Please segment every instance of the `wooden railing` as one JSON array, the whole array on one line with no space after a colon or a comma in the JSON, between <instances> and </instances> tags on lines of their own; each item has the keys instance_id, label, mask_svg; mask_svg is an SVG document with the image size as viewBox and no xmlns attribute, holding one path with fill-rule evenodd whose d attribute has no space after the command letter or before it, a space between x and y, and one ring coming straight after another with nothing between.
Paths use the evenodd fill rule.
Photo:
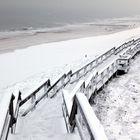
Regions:
<instances>
[{"instance_id":1,"label":"wooden railing","mask_svg":"<svg viewBox=\"0 0 140 140\"><path fill-rule=\"evenodd\" d=\"M12 133L15 133L17 121L18 121L19 110L21 99L21 92L18 90L17 89L14 93L15 97L13 105L14 109L14 116L16 120L16 123L13 124L12 129L11 128Z\"/></svg>"},{"instance_id":2,"label":"wooden railing","mask_svg":"<svg viewBox=\"0 0 140 140\"><path fill-rule=\"evenodd\" d=\"M134 45L136 45L140 43L140 38L139 38L135 40L134 41Z\"/></svg>"},{"instance_id":3,"label":"wooden railing","mask_svg":"<svg viewBox=\"0 0 140 140\"><path fill-rule=\"evenodd\" d=\"M65 74L61 77L55 82L53 84L48 90L48 96L51 98L56 95L57 92L68 84L69 81L70 83L71 78L70 80L72 72L73 71L70 71L66 74Z\"/></svg>"},{"instance_id":4,"label":"wooden railing","mask_svg":"<svg viewBox=\"0 0 140 140\"><path fill-rule=\"evenodd\" d=\"M138 44L132 47L128 50L126 52L123 57L129 57L129 59L132 59L133 57L133 55L134 57L136 53L139 52L140 48L140 45Z\"/></svg>"},{"instance_id":5,"label":"wooden railing","mask_svg":"<svg viewBox=\"0 0 140 140\"><path fill-rule=\"evenodd\" d=\"M115 49L115 54L117 54L124 49L134 44L135 44L135 40L134 39L132 40L127 42L123 44Z\"/></svg>"},{"instance_id":6,"label":"wooden railing","mask_svg":"<svg viewBox=\"0 0 140 140\"><path fill-rule=\"evenodd\" d=\"M71 76L72 77L71 82L72 83L78 80L82 77L86 75L89 71L93 70L93 69L104 61L108 58L113 54L114 54L115 50L115 48L113 48L111 49L94 60L87 64L83 66L79 69L74 71Z\"/></svg>"},{"instance_id":7,"label":"wooden railing","mask_svg":"<svg viewBox=\"0 0 140 140\"><path fill-rule=\"evenodd\" d=\"M35 88L30 90L27 94L27 95L24 96L26 97L23 97L21 102L20 105L21 106L29 100L32 99L32 100L36 99L36 97L39 91L43 89L44 89L44 92L46 92L47 88L51 86L50 80L48 79L49 80L45 80L45 83L43 80L42 84L41 82L39 86L35 87Z\"/></svg>"},{"instance_id":8,"label":"wooden railing","mask_svg":"<svg viewBox=\"0 0 140 140\"><path fill-rule=\"evenodd\" d=\"M92 119L94 118L96 121L97 119L92 109L88 109L90 105L89 103L93 94L105 85L115 73L120 69L119 65L118 60L120 61L124 55L124 57L127 55L131 55L131 57L130 58L126 58L126 60L132 59L140 50L140 47L139 42L137 39L138 44L130 42L127 44L131 44L131 43L135 46L131 46L131 48L127 49L126 48L122 55L122 56L119 57L119 55L110 62L103 68L98 71L95 70L90 74L88 78L84 80L80 80L73 90L72 91L64 90L63 91L63 104L62 106L63 114L68 132L73 132L75 127L77 126L82 140L85 140L90 139L88 140L94 139L92 140L101 139L107 139L104 133L103 129L101 129L101 133L100 134L100 130L96 131L97 130L96 127L100 124L97 120L98 123L96 124ZM100 137L102 132L105 137L102 138ZM85 126L86 128L86 132L84 132L85 130ZM124 50L123 46L121 49ZM84 131L82 130L83 128L84 126ZM85 134L89 134L85 136ZM83 93L78 93L81 92ZM80 118L79 116L80 113ZM85 98L86 96L86 100ZM82 119L82 123L81 121ZM91 129L92 127L92 131Z\"/></svg>"},{"instance_id":9,"label":"wooden railing","mask_svg":"<svg viewBox=\"0 0 140 140\"><path fill-rule=\"evenodd\" d=\"M72 72L70 71L66 74L60 75L60 76L55 79L57 80L53 80L55 81L51 83L50 80L48 80L39 86L39 89L38 87L33 90L27 94L27 97L25 94L25 98L23 98L20 104L20 106L23 106L25 102L29 101L28 102L28 106L27 103L25 108L24 108L25 110L23 114L23 116L24 116L30 112L30 111L34 109L39 102L46 97L47 97L51 98L55 96L58 91L62 88L70 81L70 77ZM45 90L42 90L43 89Z\"/></svg>"},{"instance_id":10,"label":"wooden railing","mask_svg":"<svg viewBox=\"0 0 140 140\"><path fill-rule=\"evenodd\" d=\"M80 136L81 136L82 140L107 140L107 138L103 127L98 119L95 114L86 97L83 93L76 93L74 100L75 104L76 107L77 105L77 109L75 106L75 109L72 109L73 113L77 112L76 116L75 117L75 123L77 124ZM72 121L69 123L73 123L73 119L71 117L70 121ZM74 108L74 105L73 106Z\"/></svg>"},{"instance_id":11,"label":"wooden railing","mask_svg":"<svg viewBox=\"0 0 140 140\"><path fill-rule=\"evenodd\" d=\"M77 127L82 140L107 140L107 138L105 134L104 130L102 126L97 118L90 105L87 98L84 94L84 93L79 92L75 92L75 94L72 98L68 95L71 94L66 91L63 92L66 94L63 94L64 101L65 101L62 108L63 109L63 113L65 120L68 132L73 132L76 125Z\"/></svg>"},{"instance_id":12,"label":"wooden railing","mask_svg":"<svg viewBox=\"0 0 140 140\"><path fill-rule=\"evenodd\" d=\"M140 41L139 37L137 40L134 40L134 39L125 43L120 46L116 48L115 47L111 49L97 58L85 65L80 68L79 68L76 70L72 72L71 79L71 83L73 83L77 81L82 77L86 75L88 72L92 70L108 58L112 55L114 54L116 55L120 53L120 52L126 48L128 48L133 45L138 44Z\"/></svg>"},{"instance_id":13,"label":"wooden railing","mask_svg":"<svg viewBox=\"0 0 140 140\"><path fill-rule=\"evenodd\" d=\"M2 103L0 105L0 140L7 140L9 132L10 128L11 129L11 133L14 133L15 131L16 124L18 115L19 108L19 104L21 100L21 94L19 90L16 96L12 95L14 94L9 94L5 95L5 97L3 99Z\"/></svg>"}]
</instances>

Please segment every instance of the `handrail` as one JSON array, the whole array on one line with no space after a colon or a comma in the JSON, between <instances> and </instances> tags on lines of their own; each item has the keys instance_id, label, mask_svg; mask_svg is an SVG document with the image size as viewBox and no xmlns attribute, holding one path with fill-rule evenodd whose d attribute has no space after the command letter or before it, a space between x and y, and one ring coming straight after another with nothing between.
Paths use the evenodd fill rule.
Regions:
<instances>
[{"instance_id":1,"label":"handrail","mask_svg":"<svg viewBox=\"0 0 140 140\"><path fill-rule=\"evenodd\" d=\"M51 86L50 79L46 80L45 79L45 83L44 80L40 85L39 87L36 87L30 91L29 92L27 95L27 96L24 97L20 103L20 107L21 106L34 96L35 96L38 91L45 87L47 87L47 88Z\"/></svg>"},{"instance_id":2,"label":"handrail","mask_svg":"<svg viewBox=\"0 0 140 140\"><path fill-rule=\"evenodd\" d=\"M10 93L8 95L8 92L6 96L5 96L0 104L0 140L5 140L7 139L10 127L10 123L11 117L9 111L10 104L13 103L12 97L13 99L14 95Z\"/></svg>"},{"instance_id":3,"label":"handrail","mask_svg":"<svg viewBox=\"0 0 140 140\"><path fill-rule=\"evenodd\" d=\"M76 117L76 123L79 124L78 130L79 128L81 131L85 131L86 130L82 130L83 124L84 123L88 132L90 139L91 140L108 140L107 136L106 135L103 127L98 119L95 114L86 97L83 93L76 93L75 99L77 106L77 111L78 113L79 110L80 114L77 113ZM87 136L83 139L86 140L87 140ZM79 122L84 121L81 123Z\"/></svg>"},{"instance_id":4,"label":"handrail","mask_svg":"<svg viewBox=\"0 0 140 140\"><path fill-rule=\"evenodd\" d=\"M41 96L39 101L45 97L47 93L47 96L49 96L51 98L54 96L55 96L56 93L70 81L70 76L72 72L71 70L66 74L64 74L60 77L55 80L57 81L53 80L56 81L51 85L53 86L50 86L46 92L46 93L43 93L45 94ZM57 85L57 83L58 85L60 81L61 83L61 85L59 87L55 88ZM49 95L49 92L54 89L53 94L51 94ZM67 77L68 79L65 81L65 80Z\"/></svg>"},{"instance_id":5,"label":"handrail","mask_svg":"<svg viewBox=\"0 0 140 140\"><path fill-rule=\"evenodd\" d=\"M68 115L70 118L70 114L72 106L73 99L75 95L77 92L81 92L84 86L84 81L82 80L81 79L78 83L71 92L72 93L68 93L67 90L63 90L63 95L62 93L64 104L65 104Z\"/></svg>"},{"instance_id":6,"label":"handrail","mask_svg":"<svg viewBox=\"0 0 140 140\"><path fill-rule=\"evenodd\" d=\"M120 46L115 49L115 54L117 54L121 51L127 47L132 46L130 45L135 44L135 40L133 38L133 40L126 42Z\"/></svg>"},{"instance_id":7,"label":"handrail","mask_svg":"<svg viewBox=\"0 0 140 140\"><path fill-rule=\"evenodd\" d=\"M116 48L115 47L106 52L100 56L96 58L92 61L87 64L86 64L80 68L76 69L72 74L71 77L73 77L75 75L79 74L80 72L81 71L85 69L89 66L90 66L89 70L86 70L83 74L83 75L79 75L78 79L79 79L84 75L89 71L94 68L97 67L95 66L101 63L113 54L115 54L113 53L117 54L121 51L127 47L131 46L132 44L136 44L137 41L139 44L140 39L138 38L139 39L135 40L134 39L127 42ZM97 63L93 66L92 67L92 63L96 62L94 63ZM104 56L104 60L103 58ZM100 59L100 63L99 61Z\"/></svg>"},{"instance_id":8,"label":"handrail","mask_svg":"<svg viewBox=\"0 0 140 140\"><path fill-rule=\"evenodd\" d=\"M1 123L0 128L0 140L7 140L9 132L10 128L11 129L11 133L14 133L15 131L16 124L18 115L19 108L19 104L21 100L21 93L18 91L17 95L14 95L9 93L9 94L7 93L4 97L1 104L0 105L1 106L0 111L0 125Z\"/></svg>"},{"instance_id":9,"label":"handrail","mask_svg":"<svg viewBox=\"0 0 140 140\"><path fill-rule=\"evenodd\" d=\"M19 110L21 99L21 92L18 90L17 89L14 93L15 97L13 106L14 114L14 118L16 119L16 123L14 124L13 125L12 129L11 130L14 134L15 132L17 121Z\"/></svg>"},{"instance_id":10,"label":"handrail","mask_svg":"<svg viewBox=\"0 0 140 140\"><path fill-rule=\"evenodd\" d=\"M99 56L87 64L83 66L79 69L79 68L73 72L71 76L75 75L75 74L83 69L88 66L92 64L92 63L97 61L105 55L106 55L114 50L116 48L111 48L110 50ZM112 54L112 53L111 52L111 54Z\"/></svg>"},{"instance_id":11,"label":"handrail","mask_svg":"<svg viewBox=\"0 0 140 140\"><path fill-rule=\"evenodd\" d=\"M55 81L54 79L54 83L53 81L51 86L50 82L49 80L49 85L46 81L47 84L43 84L40 86L42 88L37 88L37 90L34 90L36 91L28 95L27 98L24 98L26 99L21 101L23 103L20 103L20 106L24 104L26 102L24 102L25 100L28 101L30 99L32 99L31 105L30 103L28 107L27 106L23 114L21 115L24 116L30 112L30 111L34 109L39 102L46 97L50 97L51 98L55 96L57 92L67 84L70 80L70 76L72 72L71 70L66 74L60 75ZM46 86L47 85L47 88L43 91L45 92L38 97L38 99L36 96L37 92L41 90L44 86L44 85ZM31 98L28 98L29 97Z\"/></svg>"},{"instance_id":12,"label":"handrail","mask_svg":"<svg viewBox=\"0 0 140 140\"><path fill-rule=\"evenodd\" d=\"M78 127L79 133L81 137L82 140L87 140L89 138L91 140L107 140L107 138L105 134L104 130L102 126L94 113L93 109L91 107L87 98L84 94L85 93L77 92L76 92L72 99L73 100L69 100L69 95L68 91L65 91L64 96L63 95L65 102L65 106L63 105L63 113L67 127L68 132L73 132L76 125ZM85 126L88 133L88 137L86 134L86 138L83 134L85 130ZM67 111L66 114L64 111ZM84 127L84 131L82 128ZM67 118L68 115L68 120ZM82 124L81 122L82 119ZM68 94L65 94L66 93ZM83 125L84 123L84 126Z\"/></svg>"},{"instance_id":13,"label":"handrail","mask_svg":"<svg viewBox=\"0 0 140 140\"><path fill-rule=\"evenodd\" d=\"M135 44L139 44L140 42L140 38L139 38L135 40L134 43Z\"/></svg>"},{"instance_id":14,"label":"handrail","mask_svg":"<svg viewBox=\"0 0 140 140\"><path fill-rule=\"evenodd\" d=\"M79 69L74 71L71 76L72 77L75 75L77 75L76 80L81 78L83 76L87 74L85 73L87 73L98 65L100 64L109 57L113 54L114 54L115 50L115 47L111 49L98 57L94 59L94 60L83 66ZM81 75L80 72L83 71L83 72ZM75 82L75 79L74 81L72 80L71 82Z\"/></svg>"}]
</instances>

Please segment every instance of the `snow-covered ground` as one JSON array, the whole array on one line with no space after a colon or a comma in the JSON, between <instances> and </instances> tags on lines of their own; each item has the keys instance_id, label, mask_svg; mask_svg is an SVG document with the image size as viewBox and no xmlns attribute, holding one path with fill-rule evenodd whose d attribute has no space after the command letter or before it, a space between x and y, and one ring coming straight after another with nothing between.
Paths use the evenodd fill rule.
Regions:
<instances>
[{"instance_id":1,"label":"snow-covered ground","mask_svg":"<svg viewBox=\"0 0 140 140\"><path fill-rule=\"evenodd\" d=\"M139 140L140 138L140 110L139 112L140 106L139 104L140 100L140 62L140 57L138 56L131 65L130 70L127 74L120 76L119 77L114 79L108 84L106 88L105 88L96 96L95 101L95 105L93 105L93 109L95 110L96 114L101 121L104 127L106 133L109 139L110 140Z\"/></svg>"}]
</instances>

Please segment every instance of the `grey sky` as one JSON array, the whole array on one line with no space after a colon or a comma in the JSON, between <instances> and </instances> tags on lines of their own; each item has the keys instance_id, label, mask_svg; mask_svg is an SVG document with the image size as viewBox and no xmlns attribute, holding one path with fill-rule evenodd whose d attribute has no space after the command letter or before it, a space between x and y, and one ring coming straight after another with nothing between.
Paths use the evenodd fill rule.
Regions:
<instances>
[{"instance_id":1,"label":"grey sky","mask_svg":"<svg viewBox=\"0 0 140 140\"><path fill-rule=\"evenodd\" d=\"M41 8L45 9L46 8L52 8L52 9L56 8L56 11L58 8L67 9L71 9L76 8L77 10L80 9L85 10L89 9L95 11L93 10L101 11L101 12L105 10L109 11L110 13L110 9L112 11L116 11L116 12L121 10L122 11L130 10L130 12L134 11L135 12L140 9L139 7L140 5L140 1L138 0L0 0L0 8L20 8L27 9L25 8L30 8L34 9L35 8L39 8L38 10Z\"/></svg>"},{"instance_id":2,"label":"grey sky","mask_svg":"<svg viewBox=\"0 0 140 140\"><path fill-rule=\"evenodd\" d=\"M47 22L51 22L55 20L58 22L65 21L83 20L83 21L87 19L101 18L112 17L118 17L136 15L140 14L140 1L138 0L0 0L0 24L6 26L4 25L9 23L10 22L13 24L24 24L28 23L29 20L33 23L41 24L41 20L43 23L45 19Z\"/></svg>"}]
</instances>

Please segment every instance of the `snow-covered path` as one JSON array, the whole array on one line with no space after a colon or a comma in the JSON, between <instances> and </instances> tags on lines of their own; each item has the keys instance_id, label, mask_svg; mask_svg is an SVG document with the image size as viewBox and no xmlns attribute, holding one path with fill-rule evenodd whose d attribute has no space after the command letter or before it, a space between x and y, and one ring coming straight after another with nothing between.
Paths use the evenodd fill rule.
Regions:
<instances>
[{"instance_id":1,"label":"snow-covered path","mask_svg":"<svg viewBox=\"0 0 140 140\"><path fill-rule=\"evenodd\" d=\"M24 117L19 117L18 122L18 126L16 130L16 134L9 137L9 140L31 140L31 139L38 140L63 140L69 140L73 139L78 140L79 138L80 137L76 134L67 134L67 130L66 129L62 111L62 95L60 91L55 98L51 99L49 99L47 98L40 103L35 110L34 110L26 116ZM21 111L22 113L22 110Z\"/></svg>"},{"instance_id":2,"label":"snow-covered path","mask_svg":"<svg viewBox=\"0 0 140 140\"><path fill-rule=\"evenodd\" d=\"M109 140L139 140L140 138L140 111L140 104L139 106L140 98L140 62L140 57L137 57L131 65L130 70L127 74L119 77L112 80L107 87L96 96L95 101L95 105L93 105L93 108L104 127Z\"/></svg>"}]
</instances>

